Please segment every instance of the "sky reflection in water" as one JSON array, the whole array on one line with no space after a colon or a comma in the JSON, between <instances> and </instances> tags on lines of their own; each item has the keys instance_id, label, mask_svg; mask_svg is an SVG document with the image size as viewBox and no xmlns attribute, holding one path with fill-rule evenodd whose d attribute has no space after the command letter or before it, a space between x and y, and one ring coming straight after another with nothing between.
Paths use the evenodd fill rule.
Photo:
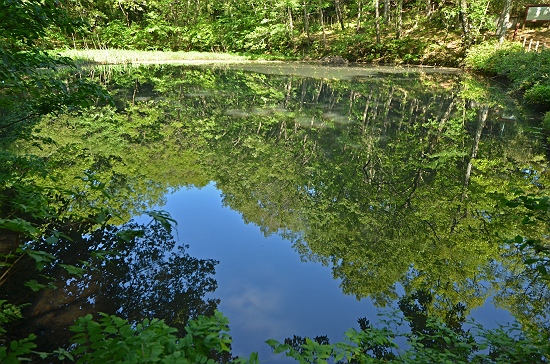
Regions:
<instances>
[{"instance_id":1,"label":"sky reflection in water","mask_svg":"<svg viewBox=\"0 0 550 364\"><path fill-rule=\"evenodd\" d=\"M339 286L340 282L332 278L331 269L319 263L302 262L298 254L292 248L290 242L274 234L265 238L257 225L245 224L240 214L222 205L221 192L211 183L207 187L183 189L167 195L167 203L164 207L178 222L177 233L179 241L189 245L188 253L198 258L219 260L215 278L219 285L212 297L222 299L218 309L229 318L233 345L233 354L247 356L253 351L259 351L261 361L277 362L285 359L280 355L273 355L264 340L271 338L281 341L293 335L308 336L327 335L333 343L342 340L347 329L351 327L358 328L357 319L363 317L377 323L377 314L385 310L377 310L369 299L358 301L355 297L343 294ZM512 318L508 312L496 308L488 302L483 306L474 310L470 317L487 328L494 328L499 323L509 322Z\"/></svg>"}]
</instances>

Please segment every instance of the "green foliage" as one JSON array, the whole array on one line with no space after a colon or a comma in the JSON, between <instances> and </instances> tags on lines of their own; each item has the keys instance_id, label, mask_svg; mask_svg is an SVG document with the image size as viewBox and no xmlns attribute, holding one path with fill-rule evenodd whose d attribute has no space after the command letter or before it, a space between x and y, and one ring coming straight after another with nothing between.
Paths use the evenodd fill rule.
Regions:
<instances>
[{"instance_id":1,"label":"green foliage","mask_svg":"<svg viewBox=\"0 0 550 364\"><path fill-rule=\"evenodd\" d=\"M275 353L282 353L300 363L328 363L332 362L367 363L464 363L477 363L481 364L498 363L514 363L529 362L546 363L550 358L550 343L544 340L535 341L517 334L517 326L501 327L495 330L486 330L478 325L474 326L472 335L465 336L457 333L439 320L429 319L424 327L431 329L428 334L415 331L408 333L400 333L385 327L381 329L370 327L366 327L361 330L350 329L346 333L346 340L332 344L327 342L323 343L307 338L297 345L286 342L282 344L275 340L268 340L267 344L271 346ZM445 345L433 346L425 344L434 341L441 341ZM398 339L407 341L399 347L396 343Z\"/></svg>"},{"instance_id":2,"label":"green foliage","mask_svg":"<svg viewBox=\"0 0 550 364\"><path fill-rule=\"evenodd\" d=\"M543 105L547 108L550 108L550 82L547 82L547 84L536 84L532 87L526 90L524 97L525 101L531 104Z\"/></svg>"},{"instance_id":3,"label":"green foliage","mask_svg":"<svg viewBox=\"0 0 550 364\"><path fill-rule=\"evenodd\" d=\"M69 32L73 30L75 23L67 17L66 11L60 7L58 2L54 0L11 0L0 3L0 39L2 48L18 46L21 50L24 46L31 46L41 37L45 36L48 28L52 26L58 27L61 32Z\"/></svg>"},{"instance_id":4,"label":"green foliage","mask_svg":"<svg viewBox=\"0 0 550 364\"><path fill-rule=\"evenodd\" d=\"M481 45L472 47L468 52L465 61L466 67L477 71L502 77L510 81L512 85L512 92L522 92L526 102L537 105L545 109L550 108L550 79L548 75L550 74L550 50L544 50L540 52L525 52L520 43L504 42L501 46L496 41L483 43Z\"/></svg>"},{"instance_id":5,"label":"green foliage","mask_svg":"<svg viewBox=\"0 0 550 364\"><path fill-rule=\"evenodd\" d=\"M22 319L21 310L22 306L17 306L9 303L5 300L0 300L0 362L8 364L17 364L28 359L26 356L32 353L32 349L37 348L33 341L36 339L36 335L32 334L26 338L17 340L12 340L8 342L7 338L4 336L8 333L4 328L5 325L17 320Z\"/></svg>"},{"instance_id":6,"label":"green foliage","mask_svg":"<svg viewBox=\"0 0 550 364\"><path fill-rule=\"evenodd\" d=\"M6 332L3 326L8 323L19 319L23 318L21 314L21 306L17 306L9 303L5 300L0 300L0 342L2 337Z\"/></svg>"},{"instance_id":7,"label":"green foliage","mask_svg":"<svg viewBox=\"0 0 550 364\"><path fill-rule=\"evenodd\" d=\"M135 45L128 41L131 39L132 29L130 28L120 20L116 19L107 24L107 25L100 33L100 39L102 47L118 49L131 49L136 48Z\"/></svg>"},{"instance_id":8,"label":"green foliage","mask_svg":"<svg viewBox=\"0 0 550 364\"><path fill-rule=\"evenodd\" d=\"M480 363L478 364L529 362L545 363L550 359L550 345L548 339L533 340L519 334L518 326L503 327L493 330L487 330L478 325L473 325L472 336L458 333L440 320L428 318L424 325L424 331L413 330L409 333L401 333L394 318L385 324L394 325L393 330L387 326L376 328L359 320L361 329L349 329L345 334L346 340L332 344L326 337L307 338L295 337L282 344L272 339L266 341L276 354L283 354L300 363L327 363L331 362L368 363ZM189 322L185 329L187 334L180 338L176 335L177 330L156 319L146 320L135 325L119 317L101 314L99 320L94 321L92 315L79 318L69 330L76 333L71 340L73 345L70 350L59 349L52 353L38 353L43 358L53 355L61 360L68 359L77 363L126 363L215 363L220 354L229 353L231 340L227 318L217 311L213 317L201 316ZM0 358L6 363L19 363L22 356L32 353L34 336L11 343L9 348L0 347ZM252 353L249 358L233 358L233 363L259 363L258 354ZM432 346L430 342L440 342L444 345Z\"/></svg>"},{"instance_id":9,"label":"green foliage","mask_svg":"<svg viewBox=\"0 0 550 364\"><path fill-rule=\"evenodd\" d=\"M546 131L550 131L550 112L546 112L544 116L543 122L543 126Z\"/></svg>"},{"instance_id":10,"label":"green foliage","mask_svg":"<svg viewBox=\"0 0 550 364\"><path fill-rule=\"evenodd\" d=\"M479 349L488 348L489 354L475 355L474 360L481 363L548 363L550 360L550 341L547 333L531 333L538 338L533 339L520 333L521 329L516 325L512 325L508 327L502 326L493 330L484 330L478 327L479 333L484 336L480 341Z\"/></svg>"},{"instance_id":11,"label":"green foliage","mask_svg":"<svg viewBox=\"0 0 550 364\"><path fill-rule=\"evenodd\" d=\"M370 37L366 37L362 34L352 34L354 35L343 36L334 44L331 52L342 56L350 61L359 62L394 63L419 63L425 50L426 46L425 42L409 37L405 37L390 40L382 44L376 44Z\"/></svg>"},{"instance_id":12,"label":"green foliage","mask_svg":"<svg viewBox=\"0 0 550 364\"><path fill-rule=\"evenodd\" d=\"M353 29L364 31L374 25L372 2L272 0L263 0L256 2L214 0L176 3L166 0L156 0L146 2L105 0L101 2L64 2L63 6L71 16L85 20L90 26L87 32L73 33L70 37L49 31L46 39L56 45L63 45L84 48L114 48L148 50L171 50L224 51L283 56L295 56L299 50L302 56L323 57L327 51L323 40L330 32L329 43L342 38L347 38ZM393 2L386 10L389 17L383 24L383 33L394 35L397 31L397 21L391 18L401 17L399 33L415 33L416 29L426 27L418 24L419 19L429 26L455 33L458 16L456 5L444 2L434 4L435 15L426 16L421 5L407 4L399 10ZM381 59L379 53L367 44L365 49L358 50L362 57L348 57L365 61L380 60L386 62L419 62L418 49L413 41L408 44L393 44L391 36L385 36L382 43L391 48L400 48L388 51L389 55ZM486 1L471 2L468 13L472 31L477 34L490 28L492 21L486 21L496 13L487 11ZM436 43L425 39L422 33L411 37L422 43ZM328 50L332 54L345 56L345 53L333 50L341 47L337 45ZM372 34L362 34L362 39L372 39ZM352 45L352 39L341 40Z\"/></svg>"},{"instance_id":13,"label":"green foliage","mask_svg":"<svg viewBox=\"0 0 550 364\"><path fill-rule=\"evenodd\" d=\"M163 321L154 319L146 320L134 326L122 318L101 314L98 321L93 320L92 315L88 315L77 320L70 330L77 333L72 339L74 346L67 354L76 359L76 363L104 363L108 362L117 363L121 362L142 363L214 363L213 355L230 352L231 339L228 333L228 320L218 311L213 317L200 316L195 320L191 320L185 328L187 334L181 339L174 334L178 331L166 325Z\"/></svg>"},{"instance_id":14,"label":"green foliage","mask_svg":"<svg viewBox=\"0 0 550 364\"><path fill-rule=\"evenodd\" d=\"M98 100L105 102L108 98L102 88L95 84L87 82L79 78L68 77L64 80L57 75L57 67L75 67L70 59L49 54L37 46L40 37L45 36L48 28L56 27L62 32L70 32L74 30L74 23L55 0L31 1L13 0L0 3L0 65L0 119L0 133L48 113L79 109L85 107Z\"/></svg>"},{"instance_id":15,"label":"green foliage","mask_svg":"<svg viewBox=\"0 0 550 364\"><path fill-rule=\"evenodd\" d=\"M172 229L172 225L176 225L178 223L174 219L170 217L169 213L168 213L164 211L148 211L144 213L146 214L153 218L156 222L160 223L165 230L170 233L171 233Z\"/></svg>"},{"instance_id":16,"label":"green foliage","mask_svg":"<svg viewBox=\"0 0 550 364\"><path fill-rule=\"evenodd\" d=\"M10 341L8 346L3 346L1 341L0 344L0 361L5 364L18 364L22 362L29 361L27 356L32 353L34 348L36 348L36 344L33 342L36 338L36 335L32 334L28 337L23 339Z\"/></svg>"},{"instance_id":17,"label":"green foliage","mask_svg":"<svg viewBox=\"0 0 550 364\"><path fill-rule=\"evenodd\" d=\"M548 238L548 233L550 230L550 198L547 196L539 196L535 194L527 194L522 191L518 191L516 197L512 199L500 197L500 203L509 208L515 210L521 210L514 213L514 217L521 220L522 225L529 227L532 235L523 236L519 235L508 239L507 243L511 246L516 248L522 256L524 264L531 270L541 275L543 279L550 280L550 242Z\"/></svg>"},{"instance_id":18,"label":"green foliage","mask_svg":"<svg viewBox=\"0 0 550 364\"><path fill-rule=\"evenodd\" d=\"M244 49L252 53L267 52L285 53L289 47L290 39L287 27L283 24L271 24L267 23L264 25L258 26L244 37L243 45Z\"/></svg>"},{"instance_id":19,"label":"green foliage","mask_svg":"<svg viewBox=\"0 0 550 364\"><path fill-rule=\"evenodd\" d=\"M266 233L287 229L289 233L302 231L310 252L325 260L334 259L335 275L342 278L344 289L357 295L385 294L395 282L407 275L403 255L424 271L410 285L440 281L467 296L469 280L493 252L495 245L478 235L487 221L478 212L488 208L482 197L483 181L475 181L471 201L452 182L465 162L471 147L465 135L477 111L455 108L455 90L451 88L434 103L424 103L424 88L446 83L427 79L406 92L391 79L381 87L373 81L356 90L338 82L283 81L240 72L236 77L224 74L232 83L220 92L239 91L237 97L226 97L221 101L210 100L208 92L218 91L220 77L205 73L178 73L166 67L175 76L162 79L155 73L123 71L111 80L109 72L97 72L107 82L136 88L121 88L121 94L155 86L150 103L139 103L122 96L118 110L95 108L75 119L53 116L42 124L44 135L58 143L25 149L48 158L49 167L40 169L8 158L0 164L6 172L1 178L3 216L0 227L24 239L41 239L52 246L61 241L71 245L71 239L59 240L63 225L86 222L89 234L107 231L112 213L135 211L132 198L153 201L164 193L166 186L180 186L193 181L218 180L228 205L239 207L245 218L258 223ZM247 11L237 2L171 2L104 1L93 5L95 10L104 12L104 24L97 24L89 40L141 49L186 48L247 50L257 52L280 52L291 45L292 35L285 24L285 11L299 7L282 4L274 14L262 3ZM165 355L173 359L187 355L192 360L205 360L213 346L227 353L226 328L195 320L188 325L185 347L162 322L152 320L134 326L108 315L95 322L83 318L77 352L86 361L127 356L154 361ZM9 115L13 120L85 105L102 94L94 89L54 77L59 60L41 60L40 53L32 53L19 52L25 73L8 56L6 75L15 77L19 90L5 99L10 111L19 112L20 95L44 98L22 115ZM298 358L311 361L358 356L378 360L377 352L394 346L389 330L350 333L349 342L336 348L307 339ZM416 351L411 356L431 360L462 360L472 348L466 336L435 323L411 341ZM378 45L354 35L342 47L342 51L369 60L419 59L424 44L408 37ZM24 254L40 270L47 270L57 255L34 247L5 255L8 266ZM301 110L307 93L307 100L330 99L330 111L350 102L345 118L337 118L319 106L311 112ZM494 187L511 179L504 168L485 177ZM168 231L174 220L162 212L149 214ZM115 241L128 243L144 233L117 231ZM178 172L165 173L151 167L157 163L171 165L174 170L189 173L182 178ZM71 274L83 274L83 268L74 264L58 265ZM244 104L249 118L231 117L229 107L241 110ZM442 211L463 212L464 216L448 222ZM446 352L425 348L427 343L443 341ZM26 286L38 290L48 285L31 279ZM476 162L477 168L495 168L493 160ZM418 232L418 238L398 240L408 230ZM193 87L205 89L199 97L184 93ZM13 348L22 355L29 353L24 341ZM167 22L172 13L189 23ZM385 114L384 124L372 116L377 113ZM407 113L416 108L425 110L420 116ZM35 71L44 64L51 68L52 72ZM57 178L47 182L38 172ZM188 152L182 149L189 144L199 148ZM373 260L372 256L385 256L382 262ZM443 202L434 207L434 195ZM463 240L454 231L467 232ZM59 351L60 358L74 354ZM284 102L284 113L275 109ZM282 194L283 189L293 191L293 195ZM68 93L78 89L74 99ZM358 176L345 180L341 175ZM345 119L349 126L338 126ZM297 121L307 119L309 125Z\"/></svg>"},{"instance_id":20,"label":"green foliage","mask_svg":"<svg viewBox=\"0 0 550 364\"><path fill-rule=\"evenodd\" d=\"M16 17L22 14L23 25L30 25L29 35L35 34L31 19L42 17L48 26L40 31L41 43L53 47L93 48L97 49L112 48L143 50L180 50L245 52L275 56L300 56L321 58L328 54L342 56L351 60L408 63L423 63L457 65L462 55L463 47L445 47L447 43L459 43L461 18L469 23L462 37L468 38L468 43L477 41L483 34L494 30L494 18L501 14L501 4L486 0L466 1L464 9L457 1L406 1L399 6L394 2L379 2L379 10L384 13L384 19L375 19L373 2L357 1L277 0L243 1L201 0L175 3L168 0L155 0L144 2L132 0L76 1L60 2L49 0L44 2L48 11L34 12L13 11ZM82 21L77 24L71 21L51 27L48 21L62 13ZM372 47L375 23L381 24L383 49ZM394 33L398 39L404 34L415 40L405 44L394 41ZM434 49L428 56L420 57L419 48ZM352 46L351 53L338 42ZM7 18L9 30L14 22ZM37 0L28 3L41 4ZM324 46L327 37L329 46ZM513 2L516 7L521 3Z\"/></svg>"},{"instance_id":21,"label":"green foliage","mask_svg":"<svg viewBox=\"0 0 550 364\"><path fill-rule=\"evenodd\" d=\"M488 41L472 47L467 52L464 62L467 68L477 71L482 71L493 74L498 74L502 67L500 62L510 61L510 58L519 56L520 53L523 53L523 47L518 42L505 42L501 45L499 45L498 41Z\"/></svg>"}]
</instances>

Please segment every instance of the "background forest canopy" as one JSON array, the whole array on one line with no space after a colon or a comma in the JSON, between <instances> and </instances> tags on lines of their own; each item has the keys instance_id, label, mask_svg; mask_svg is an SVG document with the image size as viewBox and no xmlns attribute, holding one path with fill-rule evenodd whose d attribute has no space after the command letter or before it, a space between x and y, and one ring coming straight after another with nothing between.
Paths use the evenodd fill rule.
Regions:
<instances>
[{"instance_id":1,"label":"background forest canopy","mask_svg":"<svg viewBox=\"0 0 550 364\"><path fill-rule=\"evenodd\" d=\"M242 52L303 57L308 56L317 57L329 54L338 54L351 61L367 61L381 59L387 62L399 59L406 62L450 63L454 61L437 52L453 53L454 58L461 55L467 46L483 39L484 35L499 32L509 15L521 17L529 0L459 0L261 0L252 2L240 0L196 0L190 1L154 0L69 0L58 2L72 17L87 25L65 35L52 27L43 39L45 46L93 49L115 49L190 51Z\"/></svg>"}]
</instances>

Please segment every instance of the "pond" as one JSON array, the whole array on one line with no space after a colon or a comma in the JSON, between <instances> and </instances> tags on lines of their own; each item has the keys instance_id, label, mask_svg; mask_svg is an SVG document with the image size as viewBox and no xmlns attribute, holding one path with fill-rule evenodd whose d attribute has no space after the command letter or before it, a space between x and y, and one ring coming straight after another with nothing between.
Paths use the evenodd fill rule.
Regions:
<instances>
[{"instance_id":1,"label":"pond","mask_svg":"<svg viewBox=\"0 0 550 364\"><path fill-rule=\"evenodd\" d=\"M89 76L101 81L114 95L114 106L96 107L73 116L51 116L34 128L34 140L19 140L12 149L47 158L55 184L73 192L74 202L71 212L80 217L107 207L117 222L83 234L80 227L66 227L65 235L47 248L67 265L93 261L98 270L88 270L80 278L61 270L52 270L58 289L32 292L23 283L44 278L22 268L5 283L1 299L8 297L32 304L24 312L27 320L14 326L22 335L35 332L44 351L64 345L71 334L65 330L77 317L98 312L120 315L133 321L156 316L181 329L189 318L219 310L229 318L235 356L259 352L261 362L283 362L281 355L274 355L264 340L325 335L335 343L364 316L375 326L384 319L438 317L453 326L468 328L472 319L488 328L516 321L527 327L548 327L549 290L535 264L524 264L528 250L519 251L516 236L545 239L546 222L533 218L526 222L521 209L508 203L519 196L544 196L548 173L544 138L527 111L519 108L496 84L452 69L405 67L334 67L296 63L251 64L203 66L164 65L100 67L89 70ZM163 221L176 220L171 232L150 220L152 215ZM120 236L127 230L142 232L122 245ZM105 251L113 252L104 260L96 260Z\"/></svg>"}]
</instances>

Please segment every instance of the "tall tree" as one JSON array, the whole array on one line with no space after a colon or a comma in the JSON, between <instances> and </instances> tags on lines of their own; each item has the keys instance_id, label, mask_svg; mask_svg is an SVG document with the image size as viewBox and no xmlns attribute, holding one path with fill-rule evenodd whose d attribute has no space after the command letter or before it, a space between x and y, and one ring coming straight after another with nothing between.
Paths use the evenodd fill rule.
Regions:
<instances>
[{"instance_id":1,"label":"tall tree","mask_svg":"<svg viewBox=\"0 0 550 364\"><path fill-rule=\"evenodd\" d=\"M431 16L432 12L432 5L431 0L426 0L426 4L425 11L427 17Z\"/></svg>"},{"instance_id":2,"label":"tall tree","mask_svg":"<svg viewBox=\"0 0 550 364\"><path fill-rule=\"evenodd\" d=\"M499 43L502 44L506 37L506 34L507 30L510 20L510 15L512 4L512 0L505 0L504 3L503 9L500 16L499 21L499 27L497 30L499 38Z\"/></svg>"},{"instance_id":3,"label":"tall tree","mask_svg":"<svg viewBox=\"0 0 550 364\"><path fill-rule=\"evenodd\" d=\"M326 34L325 29L324 18L323 5L322 0L318 0L318 3L319 19L321 27L323 39L323 49L326 50L327 46Z\"/></svg>"},{"instance_id":4,"label":"tall tree","mask_svg":"<svg viewBox=\"0 0 550 364\"><path fill-rule=\"evenodd\" d=\"M338 21L340 24L342 30L346 29L345 28L343 16L342 14L340 0L335 0L335 9Z\"/></svg>"},{"instance_id":5,"label":"tall tree","mask_svg":"<svg viewBox=\"0 0 550 364\"><path fill-rule=\"evenodd\" d=\"M375 23L376 39L376 43L379 44L380 44L381 40L380 29L380 15L379 4L379 0L373 0L375 11Z\"/></svg>"},{"instance_id":6,"label":"tall tree","mask_svg":"<svg viewBox=\"0 0 550 364\"><path fill-rule=\"evenodd\" d=\"M358 1L357 8L357 13L356 28L356 32L359 32L360 28L361 30L361 26L363 7L363 3L362 1Z\"/></svg>"},{"instance_id":7,"label":"tall tree","mask_svg":"<svg viewBox=\"0 0 550 364\"><path fill-rule=\"evenodd\" d=\"M397 39L401 38L402 33L403 19L403 13L402 15L403 9L403 0L397 0L397 7L396 11L397 13L396 18L397 16L396 23L396 37Z\"/></svg>"},{"instance_id":8,"label":"tall tree","mask_svg":"<svg viewBox=\"0 0 550 364\"><path fill-rule=\"evenodd\" d=\"M459 2L459 16L463 33L463 37L465 45L468 46L471 44L470 21L469 20L468 4L466 0L458 0Z\"/></svg>"},{"instance_id":9,"label":"tall tree","mask_svg":"<svg viewBox=\"0 0 550 364\"><path fill-rule=\"evenodd\" d=\"M307 2L307 0L303 0L302 4L304 17L304 29L306 33L308 40L310 39L309 20L309 12Z\"/></svg>"}]
</instances>

